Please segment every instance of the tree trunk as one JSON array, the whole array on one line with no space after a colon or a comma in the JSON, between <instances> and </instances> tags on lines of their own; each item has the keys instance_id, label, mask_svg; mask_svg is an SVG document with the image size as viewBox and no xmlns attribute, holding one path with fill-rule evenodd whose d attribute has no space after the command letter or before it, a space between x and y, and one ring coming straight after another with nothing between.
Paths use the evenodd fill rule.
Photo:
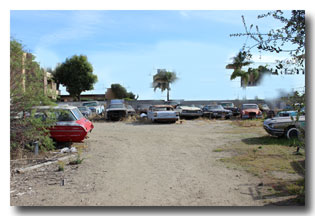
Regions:
<instances>
[{"instance_id":1,"label":"tree trunk","mask_svg":"<svg viewBox=\"0 0 315 216\"><path fill-rule=\"evenodd\" d=\"M169 89L167 89L167 101L169 101Z\"/></svg>"}]
</instances>

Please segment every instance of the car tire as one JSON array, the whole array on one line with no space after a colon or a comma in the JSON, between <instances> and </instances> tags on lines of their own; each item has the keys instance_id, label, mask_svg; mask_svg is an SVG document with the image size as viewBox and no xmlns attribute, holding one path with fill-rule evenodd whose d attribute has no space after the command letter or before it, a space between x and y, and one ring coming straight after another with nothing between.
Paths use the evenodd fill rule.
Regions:
<instances>
[{"instance_id":1,"label":"car tire","mask_svg":"<svg viewBox=\"0 0 315 216\"><path fill-rule=\"evenodd\" d=\"M293 127L289 129L288 129L286 133L286 137L289 139L291 139L298 138L299 132L299 130L297 128Z\"/></svg>"}]
</instances>

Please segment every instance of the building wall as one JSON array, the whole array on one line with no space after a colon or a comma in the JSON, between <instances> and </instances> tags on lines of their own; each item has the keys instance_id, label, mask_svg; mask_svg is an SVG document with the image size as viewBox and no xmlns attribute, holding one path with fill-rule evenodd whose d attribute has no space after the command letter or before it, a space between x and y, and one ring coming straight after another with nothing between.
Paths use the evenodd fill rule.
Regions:
<instances>
[{"instance_id":1,"label":"building wall","mask_svg":"<svg viewBox=\"0 0 315 216\"><path fill-rule=\"evenodd\" d=\"M22 67L18 70L10 70L10 86L11 90L12 90L18 86L22 86L23 91L25 92L27 84L33 82L32 77L34 74L34 67L39 67L39 65L35 65L29 68L26 68L26 62L32 62L33 60L33 55L30 53L23 53L21 61ZM52 80L52 75L44 70L42 70L43 75L41 80L42 84L39 85L41 85L43 89L45 94L49 97L53 99L56 99L59 92L56 88L56 83Z\"/></svg>"},{"instance_id":2,"label":"building wall","mask_svg":"<svg viewBox=\"0 0 315 216\"><path fill-rule=\"evenodd\" d=\"M192 100L187 101L183 100L180 100L181 104L186 105L206 105L223 102L233 102L235 106L239 107L243 104L248 103L262 104L266 103L271 109L274 109L283 108L283 101L279 100L271 100L273 101L266 100L268 101L262 100L194 100L196 101ZM131 105L135 110L138 106L139 105L144 104L157 105L164 104L164 100L134 100L132 101L125 101L126 104ZM76 106L81 106L83 102L71 101L65 101L63 102L59 102L57 103L62 105L66 104ZM110 103L110 101L98 100L100 104L103 104L106 108L106 105Z\"/></svg>"},{"instance_id":3,"label":"building wall","mask_svg":"<svg viewBox=\"0 0 315 216\"><path fill-rule=\"evenodd\" d=\"M80 96L81 100L81 101L85 101L89 100L94 101L92 100L99 101L105 101L105 94L90 94L86 95L82 95ZM60 102L74 102L75 100L72 96L68 95L60 95Z\"/></svg>"},{"instance_id":4,"label":"building wall","mask_svg":"<svg viewBox=\"0 0 315 216\"><path fill-rule=\"evenodd\" d=\"M43 79L44 85L44 91L47 96L53 99L57 99L57 97L60 93L59 89L58 91L57 88L57 84L54 82L52 74L46 71L44 71L44 81Z\"/></svg>"},{"instance_id":5,"label":"building wall","mask_svg":"<svg viewBox=\"0 0 315 216\"><path fill-rule=\"evenodd\" d=\"M106 100L110 100L115 99L115 96L111 88L107 88L107 90L105 94L105 98Z\"/></svg>"}]
</instances>

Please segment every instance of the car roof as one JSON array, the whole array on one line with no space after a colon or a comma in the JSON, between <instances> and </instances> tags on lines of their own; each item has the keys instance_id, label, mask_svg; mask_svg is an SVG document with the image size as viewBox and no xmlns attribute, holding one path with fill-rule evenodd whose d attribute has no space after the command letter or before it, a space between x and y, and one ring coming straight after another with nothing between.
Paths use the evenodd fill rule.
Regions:
<instances>
[{"instance_id":1,"label":"car roof","mask_svg":"<svg viewBox=\"0 0 315 216\"><path fill-rule=\"evenodd\" d=\"M170 105L152 105L152 107L161 107L161 108L165 107L169 107L174 108Z\"/></svg>"},{"instance_id":2,"label":"car roof","mask_svg":"<svg viewBox=\"0 0 315 216\"><path fill-rule=\"evenodd\" d=\"M37 109L69 109L67 110L78 108L74 106L64 105L59 105L57 106L35 106L32 108Z\"/></svg>"}]
</instances>

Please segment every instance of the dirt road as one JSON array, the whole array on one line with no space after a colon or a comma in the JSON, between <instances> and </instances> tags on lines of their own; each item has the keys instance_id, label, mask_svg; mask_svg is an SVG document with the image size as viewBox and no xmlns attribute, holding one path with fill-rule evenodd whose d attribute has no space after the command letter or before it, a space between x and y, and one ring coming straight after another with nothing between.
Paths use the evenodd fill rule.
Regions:
<instances>
[{"instance_id":1,"label":"dirt road","mask_svg":"<svg viewBox=\"0 0 315 216\"><path fill-rule=\"evenodd\" d=\"M227 155L223 152L213 151L240 138L237 134L227 134L235 127L228 121L216 121L188 120L180 124L156 124L125 122L103 122L95 123L95 128L86 141L89 149L81 155L84 159L82 164L73 166L67 165L64 172L57 172L57 165L47 167L21 174L14 174L11 178L11 205L24 206L137 206L258 206L264 204L257 193L255 188L260 183L259 179L244 172L228 169L218 159ZM59 183L64 179L64 187Z\"/></svg>"}]
</instances>

